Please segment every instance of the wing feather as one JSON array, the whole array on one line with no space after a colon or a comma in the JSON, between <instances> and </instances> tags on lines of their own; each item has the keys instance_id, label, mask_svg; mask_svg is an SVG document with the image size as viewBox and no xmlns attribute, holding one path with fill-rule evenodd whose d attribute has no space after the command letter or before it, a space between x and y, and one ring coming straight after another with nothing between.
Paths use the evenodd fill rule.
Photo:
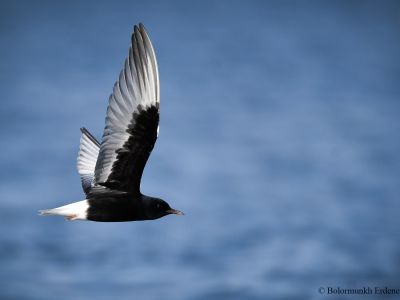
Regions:
<instances>
[{"instance_id":1,"label":"wing feather","mask_svg":"<svg viewBox=\"0 0 400 300\"><path fill-rule=\"evenodd\" d=\"M141 176L145 165L157 139L157 129L159 121L159 76L154 49L143 25L135 26L127 59L124 62L124 66L109 98L109 104L106 117L106 124L95 169L95 184L124 191L139 192Z\"/></svg>"},{"instance_id":2,"label":"wing feather","mask_svg":"<svg viewBox=\"0 0 400 300\"><path fill-rule=\"evenodd\" d=\"M89 193L93 185L95 168L100 146L99 142L94 138L86 128L81 128L81 133L80 146L77 161L77 168L81 178L82 187L86 195Z\"/></svg>"}]
</instances>

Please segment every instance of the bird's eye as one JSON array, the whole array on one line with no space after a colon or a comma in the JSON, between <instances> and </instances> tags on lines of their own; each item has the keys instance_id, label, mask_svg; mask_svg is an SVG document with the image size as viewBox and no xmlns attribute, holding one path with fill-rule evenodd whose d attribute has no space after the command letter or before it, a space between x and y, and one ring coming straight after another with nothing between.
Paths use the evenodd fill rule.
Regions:
<instances>
[{"instance_id":1,"label":"bird's eye","mask_svg":"<svg viewBox=\"0 0 400 300\"><path fill-rule=\"evenodd\" d=\"M159 209L160 208L160 204L157 204L157 208Z\"/></svg>"}]
</instances>

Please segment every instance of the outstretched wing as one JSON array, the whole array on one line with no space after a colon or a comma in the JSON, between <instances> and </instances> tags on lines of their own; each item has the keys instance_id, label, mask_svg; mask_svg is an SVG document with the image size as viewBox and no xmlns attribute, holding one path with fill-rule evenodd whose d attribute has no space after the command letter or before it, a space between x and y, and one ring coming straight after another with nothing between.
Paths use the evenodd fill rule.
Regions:
<instances>
[{"instance_id":1,"label":"outstretched wing","mask_svg":"<svg viewBox=\"0 0 400 300\"><path fill-rule=\"evenodd\" d=\"M90 191L94 182L94 175L96 163L98 157L100 145L98 141L92 136L86 128L81 128L81 133L80 146L77 161L77 168L80 175L83 190L87 196Z\"/></svg>"},{"instance_id":2,"label":"outstretched wing","mask_svg":"<svg viewBox=\"0 0 400 300\"><path fill-rule=\"evenodd\" d=\"M135 25L128 57L125 61L124 68L121 72L118 80L114 86L113 93L110 97L107 111L106 124L95 169L95 184L122 191L140 193L140 182L143 170L156 141L159 121L159 79L156 59L153 47L143 25L139 23L139 27Z\"/></svg>"}]
</instances>

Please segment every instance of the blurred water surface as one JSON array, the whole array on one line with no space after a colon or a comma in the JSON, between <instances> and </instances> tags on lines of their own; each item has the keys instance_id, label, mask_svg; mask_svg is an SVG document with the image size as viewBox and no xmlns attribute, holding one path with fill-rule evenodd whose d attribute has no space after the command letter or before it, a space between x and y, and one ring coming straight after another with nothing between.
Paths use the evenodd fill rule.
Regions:
<instances>
[{"instance_id":1,"label":"blurred water surface","mask_svg":"<svg viewBox=\"0 0 400 300\"><path fill-rule=\"evenodd\" d=\"M357 296L322 296L317 292L320 286L346 287L381 286L400 288L400 204L399 200L400 184L400 84L400 4L396 1L212 1L91 1L2 1L0 24L1 117L2 155L0 162L0 299L200 299L349 299ZM161 79L161 125L160 136L144 173L142 187L143 193L161 197L187 214L183 217L169 216L153 222L117 223L66 222L59 218L39 218L35 211L84 199L75 165L81 126L87 126L98 138L102 134L107 100L127 53L132 26L141 21L147 26L157 52ZM367 299L384 299L378 295Z\"/></svg>"}]
</instances>

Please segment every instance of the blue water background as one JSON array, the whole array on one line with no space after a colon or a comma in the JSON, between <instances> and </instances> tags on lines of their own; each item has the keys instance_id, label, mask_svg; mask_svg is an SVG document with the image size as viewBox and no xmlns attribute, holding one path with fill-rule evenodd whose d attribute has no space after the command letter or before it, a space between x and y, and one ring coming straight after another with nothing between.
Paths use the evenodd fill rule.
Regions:
<instances>
[{"instance_id":1,"label":"blue water background","mask_svg":"<svg viewBox=\"0 0 400 300\"><path fill-rule=\"evenodd\" d=\"M0 179L0 300L94 299L367 299L362 296L319 295L318 287L400 287L400 5L398 1L27 1L9 1L0 2L0 83L1 91L0 122L1 144ZM107 100L127 53L132 26L141 21L147 27L157 52L161 84L161 119L160 136L144 173L142 188L144 193L162 198L187 214L183 217L171 216L151 222L115 223L67 222L60 218L37 217L37 209L55 207L84 198L75 165L81 126L85 126L100 138L103 130ZM399 297L371 295L368 299L395 299Z\"/></svg>"}]
</instances>

